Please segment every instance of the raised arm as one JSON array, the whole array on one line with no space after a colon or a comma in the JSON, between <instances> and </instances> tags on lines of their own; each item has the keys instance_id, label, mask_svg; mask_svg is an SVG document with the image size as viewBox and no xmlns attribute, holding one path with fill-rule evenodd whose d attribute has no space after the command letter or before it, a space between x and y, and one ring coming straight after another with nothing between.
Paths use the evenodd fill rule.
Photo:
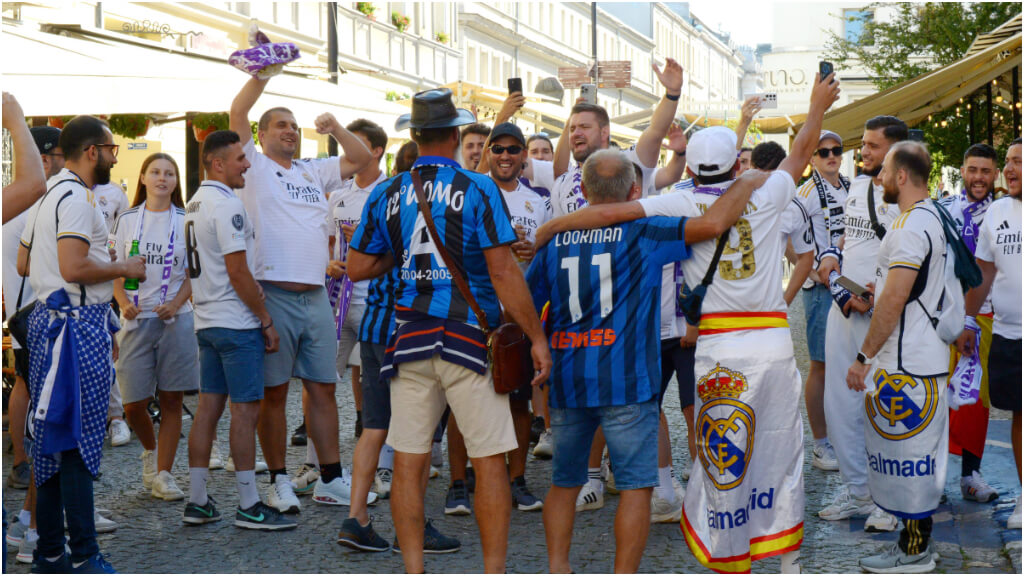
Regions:
<instances>
[{"instance_id":1,"label":"raised arm","mask_svg":"<svg viewBox=\"0 0 1024 576\"><path fill-rule=\"evenodd\" d=\"M669 160L664 167L657 171L655 178L655 189L660 190L676 183L681 179L685 170L686 161L685 154L688 140L682 128L673 122L667 136L669 141L668 148L671 153Z\"/></svg>"},{"instance_id":2,"label":"raised arm","mask_svg":"<svg viewBox=\"0 0 1024 576\"><path fill-rule=\"evenodd\" d=\"M3 187L2 216L4 224L29 208L46 192L46 180L41 157L36 146L19 104L13 95L3 91L2 98L2 126L10 132L13 146L15 164L14 168L15 178L9 185Z\"/></svg>"},{"instance_id":3,"label":"raised arm","mask_svg":"<svg viewBox=\"0 0 1024 576\"><path fill-rule=\"evenodd\" d=\"M329 134L337 140L342 149L343 154L339 158L342 179L349 178L362 169L372 160L372 154L363 142L339 123L332 113L323 113L315 121L316 131L320 134Z\"/></svg>"},{"instance_id":4,"label":"raised arm","mask_svg":"<svg viewBox=\"0 0 1024 576\"><path fill-rule=\"evenodd\" d=\"M718 237L733 225L743 212L753 191L762 186L770 174L756 170L748 170L736 180L720 198L712 204L702 216L690 219L686 222L685 233L686 244L693 244Z\"/></svg>"},{"instance_id":5,"label":"raised arm","mask_svg":"<svg viewBox=\"0 0 1024 576\"><path fill-rule=\"evenodd\" d=\"M839 83L832 73L822 81L816 73L814 87L812 88L811 101L806 120L794 141L790 153L779 166L779 170L785 171L791 175L794 182L799 182L817 144L821 130L824 113L838 98L840 92Z\"/></svg>"},{"instance_id":6,"label":"raised arm","mask_svg":"<svg viewBox=\"0 0 1024 576\"><path fill-rule=\"evenodd\" d=\"M666 94L661 99L652 115L649 126L644 130L636 146L636 154L643 165L649 168L656 167L662 142L674 120L680 96L683 76L682 67L673 59L667 58L663 69L659 70L656 64L651 65L659 80L666 90Z\"/></svg>"},{"instance_id":7,"label":"raised arm","mask_svg":"<svg viewBox=\"0 0 1024 576\"><path fill-rule=\"evenodd\" d=\"M590 205L574 212L554 219L547 222L538 229L535 234L535 246L538 250L559 233L570 230L599 228L644 218L645 214L643 207L636 201L628 202Z\"/></svg>"},{"instance_id":8,"label":"raised arm","mask_svg":"<svg viewBox=\"0 0 1024 576\"><path fill-rule=\"evenodd\" d=\"M496 126L502 123L507 122L525 105L525 98L520 91L509 94L495 118L492 126ZM489 173L489 150L492 136L488 135L481 158L474 171L485 174Z\"/></svg>"},{"instance_id":9,"label":"raised arm","mask_svg":"<svg viewBox=\"0 0 1024 576\"><path fill-rule=\"evenodd\" d=\"M243 146L252 139L249 120L249 113L265 89L268 79L260 79L252 76L243 86L232 102L229 114L229 128L238 134Z\"/></svg>"},{"instance_id":10,"label":"raised arm","mask_svg":"<svg viewBox=\"0 0 1024 576\"><path fill-rule=\"evenodd\" d=\"M737 151L743 147L746 135L753 120L757 113L761 110L762 104L759 96L749 96L744 101L741 110L741 115L740 120L736 128L737 144Z\"/></svg>"}]
</instances>

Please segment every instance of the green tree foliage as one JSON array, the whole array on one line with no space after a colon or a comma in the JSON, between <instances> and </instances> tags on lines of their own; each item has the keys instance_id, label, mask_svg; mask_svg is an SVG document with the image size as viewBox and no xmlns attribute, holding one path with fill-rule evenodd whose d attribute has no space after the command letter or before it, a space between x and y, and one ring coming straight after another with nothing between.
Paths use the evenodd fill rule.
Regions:
<instances>
[{"instance_id":1,"label":"green tree foliage","mask_svg":"<svg viewBox=\"0 0 1024 576\"><path fill-rule=\"evenodd\" d=\"M854 40L832 33L826 45L825 58L835 63L837 70L861 67L866 70L879 90L884 90L925 73L950 64L963 57L976 36L989 32L1021 12L1021 4L1017 2L991 2L963 3L959 2L895 3L876 2L847 20L853 25L863 26L861 36ZM987 140L987 104L984 89L941 112L934 114L916 127L923 130L936 167L935 178L942 166L959 167L965 150L970 144L969 116L972 108L974 113L974 132L978 141ZM993 104L994 145L1004 154L1007 142L1016 136L1009 107ZM892 17L879 22L872 15L883 10L890 12ZM1009 88L1010 73L1004 76L1005 88ZM1006 104L1013 106L1012 97Z\"/></svg>"}]
</instances>

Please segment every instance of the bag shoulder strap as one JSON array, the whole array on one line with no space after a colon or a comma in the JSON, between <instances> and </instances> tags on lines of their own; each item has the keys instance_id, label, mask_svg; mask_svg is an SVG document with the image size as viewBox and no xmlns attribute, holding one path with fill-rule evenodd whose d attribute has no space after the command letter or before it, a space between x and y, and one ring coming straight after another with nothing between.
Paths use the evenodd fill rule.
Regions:
<instances>
[{"instance_id":1,"label":"bag shoulder strap","mask_svg":"<svg viewBox=\"0 0 1024 576\"><path fill-rule=\"evenodd\" d=\"M29 244L27 248L28 252L26 259L29 263L32 247L34 243L34 237L39 214L39 210L37 210L35 217L33 221L30 236ZM20 310L23 298L25 284L27 280L28 276L23 276L21 282L17 299L15 310ZM62 179L50 187L38 201L40 205L52 190L61 184L68 182L77 182L76 179Z\"/></svg>"},{"instance_id":2,"label":"bag shoulder strap","mask_svg":"<svg viewBox=\"0 0 1024 576\"><path fill-rule=\"evenodd\" d=\"M724 247L728 238L731 228L725 231L718 239L715 253L712 259L709 267L704 277L700 284L706 287L712 283L714 275L724 250Z\"/></svg>"},{"instance_id":3,"label":"bag shoulder strap","mask_svg":"<svg viewBox=\"0 0 1024 576\"><path fill-rule=\"evenodd\" d=\"M868 208L870 221L871 226L876 235L880 240L884 239L886 232L885 228L879 223L877 216L874 195L873 181L869 183L867 195Z\"/></svg>"},{"instance_id":4,"label":"bag shoulder strap","mask_svg":"<svg viewBox=\"0 0 1024 576\"><path fill-rule=\"evenodd\" d=\"M423 187L422 180L417 169L409 170L414 187L419 210L422 215L431 238L449 271L459 291L476 316L481 329L486 333L491 331L486 316L479 306L472 294L469 286L460 269L452 259L445 247L440 240Z\"/></svg>"}]
</instances>

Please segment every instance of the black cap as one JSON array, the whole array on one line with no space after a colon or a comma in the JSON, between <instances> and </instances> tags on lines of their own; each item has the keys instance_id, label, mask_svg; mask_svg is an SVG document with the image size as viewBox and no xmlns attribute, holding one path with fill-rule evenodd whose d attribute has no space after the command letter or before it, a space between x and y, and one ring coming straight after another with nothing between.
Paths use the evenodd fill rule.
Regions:
<instances>
[{"instance_id":1,"label":"black cap","mask_svg":"<svg viewBox=\"0 0 1024 576\"><path fill-rule=\"evenodd\" d=\"M55 148L59 147L59 141L61 130L55 127L49 126L39 126L29 128L40 154L47 154Z\"/></svg>"},{"instance_id":2,"label":"black cap","mask_svg":"<svg viewBox=\"0 0 1024 576\"><path fill-rule=\"evenodd\" d=\"M520 128L514 124L509 122L505 122L498 125L493 128L490 137L490 141L493 142L502 136L513 136L522 146L526 146L525 138Z\"/></svg>"}]
</instances>

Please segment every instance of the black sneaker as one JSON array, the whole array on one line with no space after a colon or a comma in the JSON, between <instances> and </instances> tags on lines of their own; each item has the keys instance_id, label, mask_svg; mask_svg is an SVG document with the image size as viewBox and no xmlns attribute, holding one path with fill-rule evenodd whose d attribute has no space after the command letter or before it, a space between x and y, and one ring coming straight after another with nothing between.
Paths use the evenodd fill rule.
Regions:
<instances>
[{"instance_id":1,"label":"black sneaker","mask_svg":"<svg viewBox=\"0 0 1024 576\"><path fill-rule=\"evenodd\" d=\"M545 430L544 420L543 417L538 416L533 418L531 423L530 442L531 444L535 444L539 439L541 435Z\"/></svg>"},{"instance_id":2,"label":"black sneaker","mask_svg":"<svg viewBox=\"0 0 1024 576\"><path fill-rule=\"evenodd\" d=\"M250 508L244 510L240 508L236 511L235 526L248 529L268 531L273 531L293 529L297 527L297 523L285 517L275 509L268 506L262 502L258 502Z\"/></svg>"},{"instance_id":3,"label":"black sneaker","mask_svg":"<svg viewBox=\"0 0 1024 576\"><path fill-rule=\"evenodd\" d=\"M543 502L530 493L523 476L512 479L511 486L511 491L513 503L519 511L526 511L541 510L543 507Z\"/></svg>"},{"instance_id":4,"label":"black sneaker","mask_svg":"<svg viewBox=\"0 0 1024 576\"><path fill-rule=\"evenodd\" d=\"M57 560L51 562L42 557L37 549L33 553L33 559L31 565L30 572L37 574L66 574L71 572L71 564L69 558L69 554L66 552L60 556Z\"/></svg>"},{"instance_id":5,"label":"black sneaker","mask_svg":"<svg viewBox=\"0 0 1024 576\"><path fill-rule=\"evenodd\" d=\"M203 506L190 502L187 503L183 514L183 522L192 525L199 525L218 521L222 518L215 506L215 501L212 496L208 496L208 503Z\"/></svg>"},{"instance_id":6,"label":"black sneaker","mask_svg":"<svg viewBox=\"0 0 1024 576\"><path fill-rule=\"evenodd\" d=\"M469 499L468 491L463 481L456 480L449 488L446 496L445 507L444 511L446 515L470 515L472 512L472 506Z\"/></svg>"},{"instance_id":7,"label":"black sneaker","mask_svg":"<svg viewBox=\"0 0 1024 576\"><path fill-rule=\"evenodd\" d=\"M362 411L357 411L357 416L356 421L354 427L354 435L356 439L360 438L363 431L362 415Z\"/></svg>"},{"instance_id":8,"label":"black sneaker","mask_svg":"<svg viewBox=\"0 0 1024 576\"><path fill-rule=\"evenodd\" d=\"M455 538L446 536L440 533L437 529L433 527L431 521L427 520L424 531L424 554L444 554L458 552L461 548L461 543ZM392 545L392 551L401 554L397 536Z\"/></svg>"},{"instance_id":9,"label":"black sneaker","mask_svg":"<svg viewBox=\"0 0 1024 576\"><path fill-rule=\"evenodd\" d=\"M360 551L379 552L388 550L389 546L385 540L377 533L373 530L372 521L365 526L360 525L357 519L353 518L347 518L343 523L337 538L337 542L341 545Z\"/></svg>"},{"instance_id":10,"label":"black sneaker","mask_svg":"<svg viewBox=\"0 0 1024 576\"><path fill-rule=\"evenodd\" d=\"M296 428L291 437L290 441L293 446L303 446L307 445L308 440L305 421L303 421L301 425L297 428Z\"/></svg>"}]
</instances>

